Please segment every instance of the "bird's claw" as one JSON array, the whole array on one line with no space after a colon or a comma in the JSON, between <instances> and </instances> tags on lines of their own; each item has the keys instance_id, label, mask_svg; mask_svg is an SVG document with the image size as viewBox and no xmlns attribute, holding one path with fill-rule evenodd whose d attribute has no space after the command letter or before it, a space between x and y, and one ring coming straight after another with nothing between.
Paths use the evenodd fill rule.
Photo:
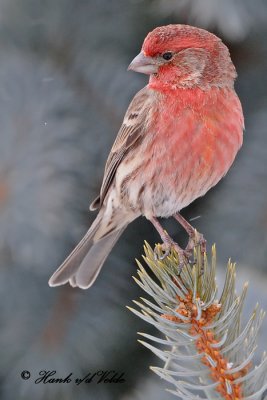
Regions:
<instances>
[{"instance_id":1,"label":"bird's claw","mask_svg":"<svg viewBox=\"0 0 267 400\"><path fill-rule=\"evenodd\" d=\"M166 243L161 243L163 244L159 244L155 247L154 254L154 258L156 261L159 260L163 260L167 257L168 257L171 251L171 248L172 244ZM160 254L161 253L163 254Z\"/></svg>"},{"instance_id":2,"label":"bird's claw","mask_svg":"<svg viewBox=\"0 0 267 400\"><path fill-rule=\"evenodd\" d=\"M196 246L200 246L201 258L202 262L201 269L201 275L204 271L204 256L206 252L206 241L203 236L203 235L196 231L194 237L190 237L187 245L184 251L176 242L172 241L167 241L157 245L154 250L154 257L155 261L163 260L170 255L172 247L176 251L179 257L178 274L182 272L183 268L186 264L193 265L197 264L197 258L193 255L193 251Z\"/></svg>"},{"instance_id":3,"label":"bird's claw","mask_svg":"<svg viewBox=\"0 0 267 400\"><path fill-rule=\"evenodd\" d=\"M194 265L197 263L197 260L194 256L193 258L189 258L188 261L189 265L193 266Z\"/></svg>"},{"instance_id":4,"label":"bird's claw","mask_svg":"<svg viewBox=\"0 0 267 400\"><path fill-rule=\"evenodd\" d=\"M191 264L190 259L191 254L190 254L186 248L185 250L179 249L181 250L177 251L179 257L178 274L179 275L180 275L183 269L186 264Z\"/></svg>"},{"instance_id":5,"label":"bird's claw","mask_svg":"<svg viewBox=\"0 0 267 400\"><path fill-rule=\"evenodd\" d=\"M204 262L206 250L206 241L203 235L203 234L200 233L196 231L195 232L194 236L190 237L187 245L186 250L192 254L195 247L199 246L200 247L201 261L201 274L203 274L204 270ZM194 256L193 260L189 260L189 264L194 265L197 263L197 260Z\"/></svg>"},{"instance_id":6,"label":"bird's claw","mask_svg":"<svg viewBox=\"0 0 267 400\"><path fill-rule=\"evenodd\" d=\"M179 257L178 274L180 274L185 264L189 263L190 251L189 253L187 249L184 250L179 247L177 243L173 242L164 242L163 244L157 245L154 251L154 256L155 260L163 260L170 255L172 247L176 251Z\"/></svg>"}]
</instances>

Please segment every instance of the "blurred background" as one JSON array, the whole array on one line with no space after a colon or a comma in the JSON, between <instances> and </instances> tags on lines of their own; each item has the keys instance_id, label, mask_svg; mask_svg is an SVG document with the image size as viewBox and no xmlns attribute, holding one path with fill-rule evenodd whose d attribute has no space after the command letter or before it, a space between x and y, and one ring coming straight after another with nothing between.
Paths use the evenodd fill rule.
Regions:
<instances>
[{"instance_id":1,"label":"blurred background","mask_svg":"<svg viewBox=\"0 0 267 400\"><path fill-rule=\"evenodd\" d=\"M160 364L137 341L137 331L153 332L124 307L142 294L130 277L136 274L135 257L141 259L143 239L153 244L160 239L143 218L136 221L128 228L114 249L95 285L87 291L65 287L49 289L47 282L51 274L87 230L95 215L88 212L88 206L99 191L105 161L130 99L147 81L147 77L127 72L127 66L139 50L146 34L156 26L171 23L186 23L205 28L219 35L229 47L239 75L235 86L244 107L246 127L243 147L232 169L217 187L182 212L188 219L201 216L192 223L207 237L209 248L216 241L220 270L218 276L223 277L224 267L229 257L238 263L238 284L250 280L250 287L244 318L257 301L267 310L267 111L267 40L267 3L263 0L147 0L0 0L0 331L0 399L61 399L140 400L167 400L174 397L163 390L168 386L149 371L149 365ZM114 370L125 373L125 384L33 384L41 370L57 370L57 377L66 377L71 371L76 378L100 370ZM177 224L167 221L165 226L179 243L185 243L184 233ZM264 350L267 326L265 320L259 340L259 351ZM24 369L33 375L28 381L19 376Z\"/></svg>"}]
</instances>

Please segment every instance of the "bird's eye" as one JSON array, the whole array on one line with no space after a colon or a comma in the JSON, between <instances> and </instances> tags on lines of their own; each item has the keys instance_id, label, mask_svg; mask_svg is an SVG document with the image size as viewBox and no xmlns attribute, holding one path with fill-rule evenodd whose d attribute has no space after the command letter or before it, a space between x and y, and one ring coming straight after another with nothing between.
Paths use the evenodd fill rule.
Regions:
<instances>
[{"instance_id":1,"label":"bird's eye","mask_svg":"<svg viewBox=\"0 0 267 400\"><path fill-rule=\"evenodd\" d=\"M172 52L165 52L167 53L163 53L162 56L163 59L169 61L167 60L171 60L173 56Z\"/></svg>"}]
</instances>

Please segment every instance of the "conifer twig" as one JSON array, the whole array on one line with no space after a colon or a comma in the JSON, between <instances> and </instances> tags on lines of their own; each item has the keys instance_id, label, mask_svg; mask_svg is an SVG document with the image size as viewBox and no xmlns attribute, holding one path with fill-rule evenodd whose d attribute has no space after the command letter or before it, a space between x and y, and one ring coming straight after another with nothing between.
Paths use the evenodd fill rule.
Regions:
<instances>
[{"instance_id":1,"label":"conifer twig","mask_svg":"<svg viewBox=\"0 0 267 400\"><path fill-rule=\"evenodd\" d=\"M260 400L262 395L267 388L267 356L263 354L260 364L255 366L253 362L256 346L257 335L264 315L263 311L258 309L257 305L245 326L241 326L241 317L248 284L244 285L241 295L236 295L235 288L236 268L234 263L228 262L224 286L219 298L216 282L216 251L213 245L210 264L205 255L203 272L202 256L199 248L195 248L195 265L185 265L180 275L178 273L179 260L175 250L163 260L155 260L153 250L146 242L144 248L145 253L144 260L153 274L148 273L138 261L138 278L133 278L136 282L152 299L141 298L141 302L135 301L140 311L130 308L132 312L147 322L155 326L164 336L158 337L144 333L139 333L145 340L139 341L164 362L163 367L150 367L154 372L162 378L171 383L175 389L169 391L181 399L190 400L215 399L238 400Z\"/></svg>"}]
</instances>

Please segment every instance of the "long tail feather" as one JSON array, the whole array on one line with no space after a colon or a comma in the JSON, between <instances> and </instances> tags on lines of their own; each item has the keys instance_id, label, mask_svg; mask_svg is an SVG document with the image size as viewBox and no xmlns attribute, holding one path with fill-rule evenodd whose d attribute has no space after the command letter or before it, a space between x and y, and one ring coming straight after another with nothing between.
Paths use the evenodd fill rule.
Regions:
<instances>
[{"instance_id":1,"label":"long tail feather","mask_svg":"<svg viewBox=\"0 0 267 400\"><path fill-rule=\"evenodd\" d=\"M112 231L108 232L105 226L103 228L103 220L101 215L99 214L86 234L72 252L51 277L49 281L49 286L58 286L69 282L71 286L77 286L83 289L89 288L94 282L97 277L104 262L118 239L128 224L126 220L124 225L120 225L117 229L115 226Z\"/></svg>"},{"instance_id":2,"label":"long tail feather","mask_svg":"<svg viewBox=\"0 0 267 400\"><path fill-rule=\"evenodd\" d=\"M93 284L97 277L107 257L120 236L125 228L124 226L122 229L113 232L107 236L97 241L91 248L83 260L77 272L70 280L70 284L75 287L77 286L83 289L87 289Z\"/></svg>"}]
</instances>

